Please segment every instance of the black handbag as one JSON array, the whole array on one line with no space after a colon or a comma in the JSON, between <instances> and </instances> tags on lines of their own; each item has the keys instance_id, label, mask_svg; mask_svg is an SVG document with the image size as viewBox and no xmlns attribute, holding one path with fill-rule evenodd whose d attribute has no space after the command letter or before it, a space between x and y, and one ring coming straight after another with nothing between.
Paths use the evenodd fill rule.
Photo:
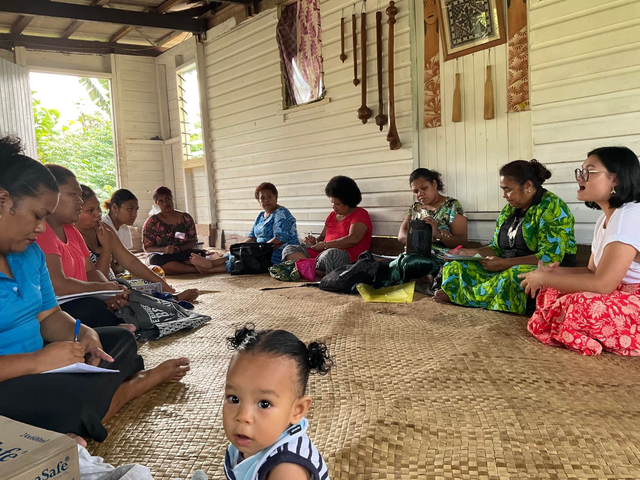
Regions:
<instances>
[{"instance_id":1,"label":"black handbag","mask_svg":"<svg viewBox=\"0 0 640 480\"><path fill-rule=\"evenodd\" d=\"M432 239L433 234L431 225L421 220L411 220L408 227L407 246L406 253L416 253L427 257L431 257Z\"/></svg>"},{"instance_id":2,"label":"black handbag","mask_svg":"<svg viewBox=\"0 0 640 480\"><path fill-rule=\"evenodd\" d=\"M233 268L230 273L231 275L258 274L267 273L268 269L271 265L271 259L274 248L274 244L268 243L238 243L230 246L230 253L234 258Z\"/></svg>"}]
</instances>

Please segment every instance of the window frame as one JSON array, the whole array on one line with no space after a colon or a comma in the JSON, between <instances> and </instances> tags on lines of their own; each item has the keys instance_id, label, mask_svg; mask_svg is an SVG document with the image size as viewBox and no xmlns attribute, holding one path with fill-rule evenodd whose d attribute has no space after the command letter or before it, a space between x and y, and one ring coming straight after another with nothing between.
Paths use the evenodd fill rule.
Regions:
<instances>
[{"instance_id":1,"label":"window frame","mask_svg":"<svg viewBox=\"0 0 640 480\"><path fill-rule=\"evenodd\" d=\"M180 132L180 140L183 164L184 169L204 165L205 159L205 152L204 137L202 121L202 114L200 102L200 96L198 80L198 70L195 60L184 65L176 70L176 93L178 105ZM187 117L188 113L184 107L187 102L183 95L186 90L181 86L184 81L183 74L193 72L195 72L196 78L195 84L198 89L198 116L200 120L199 134L199 138L201 146L200 155L193 155L190 151L190 146L194 143L190 143L189 135L194 134L186 130L186 125L192 125L194 129L196 125L187 121Z\"/></svg>"}]
</instances>

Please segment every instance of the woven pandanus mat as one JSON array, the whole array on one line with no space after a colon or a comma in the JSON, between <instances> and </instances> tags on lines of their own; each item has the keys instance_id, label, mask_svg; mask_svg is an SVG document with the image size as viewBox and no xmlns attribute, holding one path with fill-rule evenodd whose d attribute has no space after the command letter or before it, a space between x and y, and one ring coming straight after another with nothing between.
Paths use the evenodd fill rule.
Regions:
<instances>
[{"instance_id":1,"label":"woven pandanus mat","mask_svg":"<svg viewBox=\"0 0 640 480\"><path fill-rule=\"evenodd\" d=\"M434 479L640 479L640 359L605 354L598 357L584 357L570 351L543 346L526 331L526 318L438 304L418 294L412 304L364 304L358 296L338 295L307 288L265 291L259 288L286 285L266 277L234 277L223 275L198 279L184 278L172 282L181 288L193 287L212 292L203 295L197 309L212 316L212 322L190 333L180 333L160 341L140 346L148 367L175 356L189 356L193 369L181 384L164 385L131 403L107 424L110 434L103 444L90 443L89 451L116 465L133 462L149 466L156 479L188 478L195 469L203 469L212 479L223 479L223 458L228 443L223 432L221 415L226 367L231 354L223 341L237 323L253 322L260 328L283 328L293 332L306 342L317 338L327 342L337 365L328 377L311 377L309 391L314 400L309 416L309 434L327 462L331 479Z\"/></svg>"}]
</instances>

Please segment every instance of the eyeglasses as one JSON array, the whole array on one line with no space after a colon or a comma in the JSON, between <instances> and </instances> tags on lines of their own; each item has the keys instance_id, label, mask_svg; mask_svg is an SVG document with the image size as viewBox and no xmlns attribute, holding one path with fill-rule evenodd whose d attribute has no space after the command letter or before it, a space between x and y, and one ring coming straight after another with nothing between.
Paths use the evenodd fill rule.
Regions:
<instances>
[{"instance_id":1,"label":"eyeglasses","mask_svg":"<svg viewBox=\"0 0 640 480\"><path fill-rule=\"evenodd\" d=\"M586 168L577 168L574 173L575 173L575 177L577 181L581 180L585 182L588 182L590 174L595 173L610 173L606 171L589 170Z\"/></svg>"}]
</instances>

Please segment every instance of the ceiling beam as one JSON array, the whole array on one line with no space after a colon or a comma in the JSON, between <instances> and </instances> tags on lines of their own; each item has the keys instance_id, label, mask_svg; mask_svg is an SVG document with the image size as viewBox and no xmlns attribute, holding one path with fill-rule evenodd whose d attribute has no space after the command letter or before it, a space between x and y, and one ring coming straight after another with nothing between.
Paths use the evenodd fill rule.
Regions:
<instances>
[{"instance_id":1,"label":"ceiling beam","mask_svg":"<svg viewBox=\"0 0 640 480\"><path fill-rule=\"evenodd\" d=\"M54 38L20 35L4 34L0 34L0 46L5 47L11 47L22 46L30 49L99 54L117 54L132 55L156 57L168 49L156 46L148 46L120 44L115 43Z\"/></svg>"},{"instance_id":2,"label":"ceiling beam","mask_svg":"<svg viewBox=\"0 0 640 480\"><path fill-rule=\"evenodd\" d=\"M60 38L67 39L77 31L84 23L80 21L72 21L67 28L62 34ZM101 7L109 3L112 0L95 0L93 4L95 6Z\"/></svg>"},{"instance_id":3,"label":"ceiling beam","mask_svg":"<svg viewBox=\"0 0 640 480\"><path fill-rule=\"evenodd\" d=\"M183 2L185 0L168 0L155 8L155 12L161 14L167 11L174 6L178 4ZM121 29L112 36L109 40L109 42L117 42L126 36L134 30L134 27L128 26ZM144 13L152 11L152 8L145 8Z\"/></svg>"},{"instance_id":4,"label":"ceiling beam","mask_svg":"<svg viewBox=\"0 0 640 480\"><path fill-rule=\"evenodd\" d=\"M162 47L179 36L184 34L184 32L172 32L157 40L155 43L156 47Z\"/></svg>"},{"instance_id":5,"label":"ceiling beam","mask_svg":"<svg viewBox=\"0 0 640 480\"><path fill-rule=\"evenodd\" d=\"M28 16L22 16L11 26L10 33L16 35L22 34L22 33L31 22L34 17Z\"/></svg>"},{"instance_id":6,"label":"ceiling beam","mask_svg":"<svg viewBox=\"0 0 640 480\"><path fill-rule=\"evenodd\" d=\"M204 20L166 14L138 12L93 6L89 6L56 2L52 2L48 0L1 0L0 5L0 12L15 13L25 15L50 17L118 24L124 25L166 29L171 30L187 31L193 33L205 33L208 23ZM179 0L167 0L174 5Z\"/></svg>"}]
</instances>

